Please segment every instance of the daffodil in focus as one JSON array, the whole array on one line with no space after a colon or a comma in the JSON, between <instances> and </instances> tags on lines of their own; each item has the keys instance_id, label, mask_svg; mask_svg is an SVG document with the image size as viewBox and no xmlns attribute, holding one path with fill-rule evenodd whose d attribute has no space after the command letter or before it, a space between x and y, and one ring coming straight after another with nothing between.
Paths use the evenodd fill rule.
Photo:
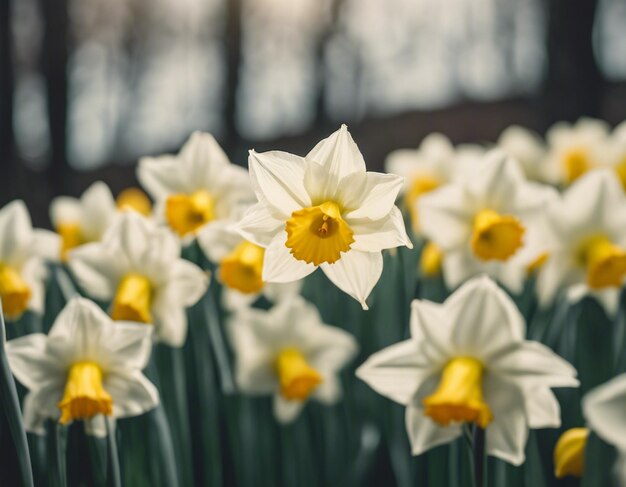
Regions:
<instances>
[{"instance_id":1,"label":"daffodil in focus","mask_svg":"<svg viewBox=\"0 0 626 487\"><path fill-rule=\"evenodd\" d=\"M473 276L485 273L496 279L516 294L521 292L529 264L544 250L540 245L541 219L546 203L557 196L556 191L544 185L527 181L516 162L500 150L493 150L474 165L475 169L464 178L440 188L420 199L420 213L424 235L440 248L443 254L443 275L447 286L452 289Z\"/></svg>"},{"instance_id":2,"label":"daffodil in focus","mask_svg":"<svg viewBox=\"0 0 626 487\"><path fill-rule=\"evenodd\" d=\"M198 236L198 244L208 259L217 264L216 278L223 284L223 290L222 297L224 306L231 311L252 304L262 295L271 303L276 303L283 299L290 299L300 293L301 281L290 283L268 283L263 280L263 266L265 249L242 238L240 234L231 227L224 227L213 232L203 234Z\"/></svg>"},{"instance_id":3,"label":"daffodil in focus","mask_svg":"<svg viewBox=\"0 0 626 487\"><path fill-rule=\"evenodd\" d=\"M46 261L58 260L60 244L59 238L51 232L45 230L33 229L29 213L23 201L17 200L7 205L0 210L0 299L4 316L9 320L16 320L28 309L40 314L44 312L44 282L47 276Z\"/></svg>"},{"instance_id":4,"label":"daffodil in focus","mask_svg":"<svg viewBox=\"0 0 626 487\"><path fill-rule=\"evenodd\" d=\"M94 298L111 303L109 311L114 320L131 321L155 325L155 338L169 345L179 347L183 345L187 331L187 320L185 309L194 304L204 295L208 285L208 277L200 268L180 257L181 248L179 240L166 228L157 227L154 223L133 212L129 212L120 216L104 235L101 242L85 245L70 253L69 266L81 287Z\"/></svg>"},{"instance_id":5,"label":"daffodil in focus","mask_svg":"<svg viewBox=\"0 0 626 487\"><path fill-rule=\"evenodd\" d=\"M241 235L250 242L264 248L263 280L267 282L292 282L305 277L320 267L334 284L360 302L363 308L367 310L366 299L381 275L383 264L381 250L403 246L413 247L405 231L402 215L394 203L403 181L396 175L367 172L363 158L344 124L337 132L320 142L305 158L282 152L250 153L249 162L251 180L259 202L248 210L238 226Z\"/></svg>"},{"instance_id":6,"label":"daffodil in focus","mask_svg":"<svg viewBox=\"0 0 626 487\"><path fill-rule=\"evenodd\" d=\"M549 256L541 268L537 282L537 296L543 305L550 304L561 288L572 303L587 295L595 297L610 315L616 313L620 289L626 275L626 198L616 178L607 170L596 170L583 177L572 185L561 197L548 205L545 212L546 224L542 234Z\"/></svg>"},{"instance_id":7,"label":"daffodil in focus","mask_svg":"<svg viewBox=\"0 0 626 487\"><path fill-rule=\"evenodd\" d=\"M6 347L9 362L14 375L29 391L24 400L23 414L26 431L44 435L44 423L46 419L52 419L64 425L77 421L84 421L87 433L99 436L106 435L105 418L119 418L139 415L155 407L159 401L158 391L141 371L147 365L152 345L151 337L152 328L132 323L114 323L95 303L76 296L69 302L56 319L48 335L32 334L7 342Z\"/></svg>"},{"instance_id":8,"label":"daffodil in focus","mask_svg":"<svg viewBox=\"0 0 626 487\"><path fill-rule=\"evenodd\" d=\"M620 485L626 485L626 374L622 374L586 393L582 403L584 416L588 423L590 429L602 439L616 448L618 452L618 459L615 466L616 473L619 478Z\"/></svg>"},{"instance_id":9,"label":"daffodil in focus","mask_svg":"<svg viewBox=\"0 0 626 487\"><path fill-rule=\"evenodd\" d=\"M566 186L572 183L590 170L599 168L609 164L608 154L610 141L609 136L609 126L605 121L587 118L582 118L574 124L559 122L553 125L546 134L547 150L545 162L545 172L547 180L554 184Z\"/></svg>"},{"instance_id":10,"label":"daffodil in focus","mask_svg":"<svg viewBox=\"0 0 626 487\"><path fill-rule=\"evenodd\" d=\"M295 419L309 399L314 399L325 404L334 404L341 398L341 385L337 374L356 355L357 345L353 337L341 329L323 324L315 306L298 297L280 303L267 311L255 309L243 309L232 317L229 326L229 333L235 356L237 386L242 393L256 395L273 395L273 407L275 416L281 423L288 423Z\"/></svg>"},{"instance_id":11,"label":"daffodil in focus","mask_svg":"<svg viewBox=\"0 0 626 487\"><path fill-rule=\"evenodd\" d=\"M399 149L390 153L385 162L386 172L398 175L404 178L404 183L399 194L403 197L404 206L410 214L414 235L421 234L419 219L418 202L421 197L463 175L466 168L471 167L473 161L482 155L482 150L476 146L465 145L455 149L447 137L438 133L433 133L424 138L418 149Z\"/></svg>"},{"instance_id":12,"label":"daffodil in focus","mask_svg":"<svg viewBox=\"0 0 626 487\"><path fill-rule=\"evenodd\" d=\"M195 132L184 145L178 155L165 155L154 158L144 158L140 160L137 175L141 184L156 202L155 214L158 219L165 222L186 244L192 242L199 233L210 233L232 224L233 213L242 202L251 202L253 195L246 170L231 163L212 135L207 133Z\"/></svg>"},{"instance_id":13,"label":"daffodil in focus","mask_svg":"<svg viewBox=\"0 0 626 487\"><path fill-rule=\"evenodd\" d=\"M568 476L581 477L584 472L584 456L586 444L589 434L589 429L580 427L582 428L572 428L565 431L560 437L555 447L554 454L555 476L561 478Z\"/></svg>"},{"instance_id":14,"label":"daffodil in focus","mask_svg":"<svg viewBox=\"0 0 626 487\"><path fill-rule=\"evenodd\" d=\"M473 424L486 431L486 452L514 465L520 465L524 460L524 451L529 428L559 427L560 409L551 387L577 387L576 371L570 365L542 344L525 340L525 323L512 300L487 276L471 279L442 304L416 300L412 303L411 338L372 355L357 371L357 375L379 393L406 406L406 423L413 454L418 455L436 446L450 442L461 436L463 424Z\"/></svg>"}]
</instances>

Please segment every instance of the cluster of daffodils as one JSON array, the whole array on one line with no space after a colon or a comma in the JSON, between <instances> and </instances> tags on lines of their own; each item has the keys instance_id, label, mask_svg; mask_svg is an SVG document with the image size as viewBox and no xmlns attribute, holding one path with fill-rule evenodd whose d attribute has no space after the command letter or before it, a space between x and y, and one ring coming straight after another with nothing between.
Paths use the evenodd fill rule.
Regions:
<instances>
[{"instance_id":1,"label":"cluster of daffodils","mask_svg":"<svg viewBox=\"0 0 626 487\"><path fill-rule=\"evenodd\" d=\"M13 375L23 386L23 424L28 433L51 434L48 425L82 422L87 435L104 436L118 426L116 419L145 415L169 442L162 450L173 453L179 479L203 479L209 434L218 442L232 434L224 446L237 464L238 444L264 437L262 407L250 418L225 384L231 383L240 401L266 402L280 428L308 421L312 430L325 423L350 435L343 458L362 468L372 430L382 433L394 466L404 448L393 421L395 404L377 398L375 392L404 407L408 453L418 456L443 445L470 444L475 482L479 482L485 454L518 467L526 462L528 448L554 452L536 471L553 471L546 485L558 477L586 475L585 458L599 443L613 445L618 461L607 479L626 479L626 380L623 373L624 307L620 305L626 271L626 124L612 130L601 121L584 119L573 125L556 124L544 138L520 127L507 128L495 145L454 145L441 133L425 137L418 149L391 152L384 173L370 172L345 124L302 156L277 151L249 153L248 170L231 162L211 134L194 132L178 154L141 158L136 173L144 191L131 187L115 197L104 183L96 182L78 198L57 197L49 208L53 231L33 229L24 202L13 202L0 210L0 300L10 339L4 346ZM530 430L559 429L556 436L537 439ZM601 322L604 335L585 333L591 320ZM438 451L460 472L458 454ZM204 416L218 418L210 430ZM342 415L339 422L327 421L329 415ZM197 449L191 460L178 458Z\"/></svg>"}]
</instances>

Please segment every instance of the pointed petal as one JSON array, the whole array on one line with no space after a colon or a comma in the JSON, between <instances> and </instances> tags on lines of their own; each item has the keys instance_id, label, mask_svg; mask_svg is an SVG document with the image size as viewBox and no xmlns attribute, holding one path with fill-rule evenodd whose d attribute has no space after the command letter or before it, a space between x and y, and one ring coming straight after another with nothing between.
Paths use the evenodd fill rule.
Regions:
<instances>
[{"instance_id":1,"label":"pointed petal","mask_svg":"<svg viewBox=\"0 0 626 487\"><path fill-rule=\"evenodd\" d=\"M96 299L105 300L111 299L115 294L119 280L123 277L124 271L119 265L119 261L116 257L115 253L110 250L100 243L93 243L84 245L70 252L68 265L72 273L77 280L81 288L88 294Z\"/></svg>"},{"instance_id":2,"label":"pointed petal","mask_svg":"<svg viewBox=\"0 0 626 487\"><path fill-rule=\"evenodd\" d=\"M345 216L346 220L366 218L372 220L378 220L387 216L392 210L399 191L402 186L403 180L397 175L368 172L355 172L341 179L339 188L343 205L347 212Z\"/></svg>"},{"instance_id":3,"label":"pointed petal","mask_svg":"<svg viewBox=\"0 0 626 487\"><path fill-rule=\"evenodd\" d=\"M339 180L351 173L356 172L364 172L366 168L363 157L347 129L347 125L342 125L340 129L332 134L327 138L319 142L306 156L306 161L313 161L323 166L327 172L334 174Z\"/></svg>"},{"instance_id":4,"label":"pointed petal","mask_svg":"<svg viewBox=\"0 0 626 487\"><path fill-rule=\"evenodd\" d=\"M321 265L322 270L331 281L344 292L350 295L358 301L364 309L369 309L365 301L378 281L382 273L383 265L383 260L381 252L361 252L357 250L348 250L339 260L332 264L325 263Z\"/></svg>"},{"instance_id":5,"label":"pointed petal","mask_svg":"<svg viewBox=\"0 0 626 487\"><path fill-rule=\"evenodd\" d=\"M119 418L136 416L144 413L156 407L159 403L159 394L155 386L139 371L123 371L116 370L115 373L108 373L103 385L113 400L113 416Z\"/></svg>"},{"instance_id":6,"label":"pointed petal","mask_svg":"<svg viewBox=\"0 0 626 487\"><path fill-rule=\"evenodd\" d=\"M412 455L419 455L437 446L449 443L461 436L462 433L460 425L454 425L446 427L439 426L428 417L424 415L423 409L415 406L409 406L406 410L405 422L411 445Z\"/></svg>"},{"instance_id":7,"label":"pointed petal","mask_svg":"<svg viewBox=\"0 0 626 487\"><path fill-rule=\"evenodd\" d=\"M624 412L626 409L626 374L622 374L589 392L583 399L582 405L585 418L589 423L592 430L598 434L601 438L620 449L622 451L626 451L626 421L624 418Z\"/></svg>"},{"instance_id":8,"label":"pointed petal","mask_svg":"<svg viewBox=\"0 0 626 487\"><path fill-rule=\"evenodd\" d=\"M285 228L285 221L277 219L270 213L263 203L257 203L249 208L235 228L244 239L263 247L267 247L278 233Z\"/></svg>"},{"instance_id":9,"label":"pointed petal","mask_svg":"<svg viewBox=\"0 0 626 487\"><path fill-rule=\"evenodd\" d=\"M526 414L528 422L530 428L534 429L543 428L558 428L561 424L561 411L559 403L554 394L548 387L534 388L524 393L525 401Z\"/></svg>"},{"instance_id":10,"label":"pointed petal","mask_svg":"<svg viewBox=\"0 0 626 487\"><path fill-rule=\"evenodd\" d=\"M32 237L33 233L30 215L26 206L22 200L16 200L3 207L0 211L0 262L20 265L28 255L28 251L31 247Z\"/></svg>"},{"instance_id":11,"label":"pointed petal","mask_svg":"<svg viewBox=\"0 0 626 487\"><path fill-rule=\"evenodd\" d=\"M316 267L312 264L308 264L293 257L286 245L287 233L283 230L273 238L264 255L263 272L263 281L279 283L283 283L295 281L303 278L315 271Z\"/></svg>"},{"instance_id":12,"label":"pointed petal","mask_svg":"<svg viewBox=\"0 0 626 487\"><path fill-rule=\"evenodd\" d=\"M170 155L163 155L158 157L146 157L139 160L137 171L137 176L141 185L150 195L155 200L161 200L172 194L183 193L189 191L183 179L183 174L180 161L176 156Z\"/></svg>"},{"instance_id":13,"label":"pointed petal","mask_svg":"<svg viewBox=\"0 0 626 487\"><path fill-rule=\"evenodd\" d=\"M37 390L44 383L50 380L57 374L59 382L64 374L64 364L59 363L46 353L46 346L47 338L45 334L35 333L11 340L6 343L6 351L11 369L14 376L29 390Z\"/></svg>"},{"instance_id":14,"label":"pointed petal","mask_svg":"<svg viewBox=\"0 0 626 487\"><path fill-rule=\"evenodd\" d=\"M292 423L300 413L306 403L299 401L293 401L287 400L278 394L275 394L273 402L273 409L275 417L280 423L285 424Z\"/></svg>"},{"instance_id":15,"label":"pointed petal","mask_svg":"<svg viewBox=\"0 0 626 487\"><path fill-rule=\"evenodd\" d=\"M390 215L374 222L367 220L361 220L358 222L349 222L350 227L354 233L354 243L350 246L354 250L373 252L379 252L384 249L406 246L412 248L413 246L406 232L402 214L397 207L393 207Z\"/></svg>"}]
</instances>

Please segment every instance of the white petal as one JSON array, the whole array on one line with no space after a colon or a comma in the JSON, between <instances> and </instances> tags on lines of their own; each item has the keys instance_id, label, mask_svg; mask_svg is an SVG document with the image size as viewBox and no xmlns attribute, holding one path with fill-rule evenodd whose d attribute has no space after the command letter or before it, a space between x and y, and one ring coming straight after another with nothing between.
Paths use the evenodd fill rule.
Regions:
<instances>
[{"instance_id":1,"label":"white petal","mask_svg":"<svg viewBox=\"0 0 626 487\"><path fill-rule=\"evenodd\" d=\"M403 183L403 179L395 175L370 172L355 172L342 179L339 184L339 189L343 206L346 210L345 218L348 220L366 218L372 220L378 220L389 215L392 210L399 191Z\"/></svg>"},{"instance_id":2,"label":"white petal","mask_svg":"<svg viewBox=\"0 0 626 487\"><path fill-rule=\"evenodd\" d=\"M604 440L621 450L626 452L626 418L624 414L626 410L626 374L621 374L602 385L597 387L588 393L583 399L582 404L584 415L592 430L596 433Z\"/></svg>"},{"instance_id":3,"label":"white petal","mask_svg":"<svg viewBox=\"0 0 626 487\"><path fill-rule=\"evenodd\" d=\"M104 300L108 300L112 298L116 292L119 281L124 276L124 270L119 267L119 261L114 252L110 250L100 243L93 243L84 245L70 252L68 265L72 273L77 280L81 288L96 299Z\"/></svg>"},{"instance_id":4,"label":"white petal","mask_svg":"<svg viewBox=\"0 0 626 487\"><path fill-rule=\"evenodd\" d=\"M263 271L263 281L270 282L283 283L295 281L303 278L312 273L317 267L297 259L291 254L289 249L286 245L287 235L286 231L282 231L274 237L264 254Z\"/></svg>"},{"instance_id":5,"label":"white petal","mask_svg":"<svg viewBox=\"0 0 626 487\"><path fill-rule=\"evenodd\" d=\"M188 189L184 181L184 176L180 162L177 157L170 155L165 155L155 158L148 157L140 159L137 170L137 176L139 181L142 186L150 195L155 200L162 200L171 194L188 192Z\"/></svg>"},{"instance_id":6,"label":"white petal","mask_svg":"<svg viewBox=\"0 0 626 487\"><path fill-rule=\"evenodd\" d=\"M58 234L47 230L35 229L33 233L33 252L37 255L49 261L58 261L60 254L61 244L61 240Z\"/></svg>"},{"instance_id":7,"label":"white petal","mask_svg":"<svg viewBox=\"0 0 626 487\"><path fill-rule=\"evenodd\" d=\"M333 375L325 375L323 381L314 391L312 397L326 405L332 405L337 403L341 399L342 393L341 384L337 377Z\"/></svg>"},{"instance_id":8,"label":"white petal","mask_svg":"<svg viewBox=\"0 0 626 487\"><path fill-rule=\"evenodd\" d=\"M453 324L452 341L458 353L465 353L488 360L491 355L522 341L525 335L525 323L523 318L509 296L502 291L494 281L484 275L469 281L456 291L444 304L447 314L447 318Z\"/></svg>"},{"instance_id":9,"label":"white petal","mask_svg":"<svg viewBox=\"0 0 626 487\"><path fill-rule=\"evenodd\" d=\"M443 363L455 351L451 347L453 327L451 322L446 317L446 311L443 305L423 300L419 300L415 299L411 304L411 312L410 323L411 335L414 340L420 344L420 350L429 361L434 364Z\"/></svg>"},{"instance_id":10,"label":"white petal","mask_svg":"<svg viewBox=\"0 0 626 487\"><path fill-rule=\"evenodd\" d=\"M274 395L273 406L274 415L279 422L283 424L287 424L293 422L297 417L306 403L302 401L293 401L285 399L279 394Z\"/></svg>"},{"instance_id":11,"label":"white petal","mask_svg":"<svg viewBox=\"0 0 626 487\"><path fill-rule=\"evenodd\" d=\"M378 393L404 405L410 404L423 380L431 373L430 365L424 361L424 357L420 356L417 344L414 340L408 340L388 347L370 356L356 371L356 375Z\"/></svg>"},{"instance_id":12,"label":"white petal","mask_svg":"<svg viewBox=\"0 0 626 487\"><path fill-rule=\"evenodd\" d=\"M489 369L504 377L521 385L530 386L534 385L548 387L576 387L580 383L576 378L576 369L540 342L526 341L513 348L491 358L488 364Z\"/></svg>"},{"instance_id":13,"label":"white petal","mask_svg":"<svg viewBox=\"0 0 626 487\"><path fill-rule=\"evenodd\" d=\"M106 391L111 395L113 402L113 416L117 418L137 416L154 408L159 404L159 394L155 386L139 371L127 371L123 372L118 370L114 373L107 374L103 385Z\"/></svg>"},{"instance_id":14,"label":"white petal","mask_svg":"<svg viewBox=\"0 0 626 487\"><path fill-rule=\"evenodd\" d=\"M131 265L136 265L142 261L150 246L150 235L157 231L154 224L141 215L135 212L124 212L107 231L104 237L104 243L109 247L122 254Z\"/></svg>"},{"instance_id":15,"label":"white petal","mask_svg":"<svg viewBox=\"0 0 626 487\"><path fill-rule=\"evenodd\" d=\"M295 211L305 207L311 207L311 200L304 187L304 178L305 164L303 158L286 153L277 151L261 153L251 151L249 158L249 167L252 184L258 199L267 207L271 207L274 214L287 218Z\"/></svg>"},{"instance_id":16,"label":"white petal","mask_svg":"<svg viewBox=\"0 0 626 487\"><path fill-rule=\"evenodd\" d=\"M285 228L285 221L274 218L263 203L257 203L248 209L241 220L236 227L236 229L244 239L263 247L267 247L279 231Z\"/></svg>"},{"instance_id":17,"label":"white petal","mask_svg":"<svg viewBox=\"0 0 626 487\"><path fill-rule=\"evenodd\" d=\"M384 249L388 249L402 246L413 247L406 231L402 214L397 207L393 207L390 215L378 221L373 222L365 220L361 220L358 222L348 222L354 234L354 242L350 249L370 252L379 252Z\"/></svg>"},{"instance_id":18,"label":"white petal","mask_svg":"<svg viewBox=\"0 0 626 487\"><path fill-rule=\"evenodd\" d=\"M188 261L182 259L178 259L171 264L167 285L158 292L162 292L171 305L179 307L189 307L196 303L205 293L209 284L209 276L200 267Z\"/></svg>"},{"instance_id":19,"label":"white petal","mask_svg":"<svg viewBox=\"0 0 626 487\"><path fill-rule=\"evenodd\" d=\"M334 174L339 180L351 173L356 172L364 172L366 169L363 157L347 129L347 125L342 125L340 129L332 134L327 138L319 142L306 156L307 161L314 161L323 166L327 172Z\"/></svg>"},{"instance_id":20,"label":"white petal","mask_svg":"<svg viewBox=\"0 0 626 487\"><path fill-rule=\"evenodd\" d=\"M568 256L562 255L550 255L547 262L541 268L536 284L536 294L539 300L540 305L545 307L553 302L559 290L565 283L569 271Z\"/></svg>"},{"instance_id":21,"label":"white petal","mask_svg":"<svg viewBox=\"0 0 626 487\"><path fill-rule=\"evenodd\" d=\"M158 340L172 347L180 347L184 345L186 339L188 328L187 316L183 307L175 304L170 300L161 298L163 299L155 299L152 309L155 321L155 333Z\"/></svg>"},{"instance_id":22,"label":"white petal","mask_svg":"<svg viewBox=\"0 0 626 487\"><path fill-rule=\"evenodd\" d=\"M561 411L559 403L554 394L548 387L534 388L524 393L526 412L529 427L533 429L544 428L558 428L561 424Z\"/></svg>"},{"instance_id":23,"label":"white petal","mask_svg":"<svg viewBox=\"0 0 626 487\"><path fill-rule=\"evenodd\" d=\"M409 406L406 410L405 422L411 445L412 455L419 455L434 447L452 442L462 434L461 428L458 424L446 427L440 426L424 415L423 409L415 406Z\"/></svg>"},{"instance_id":24,"label":"white petal","mask_svg":"<svg viewBox=\"0 0 626 487\"><path fill-rule=\"evenodd\" d=\"M106 438L107 434L107 430L106 419L104 415L99 414L89 419L83 420L84 431L87 435L99 438Z\"/></svg>"},{"instance_id":25,"label":"white petal","mask_svg":"<svg viewBox=\"0 0 626 487\"><path fill-rule=\"evenodd\" d=\"M467 245L472 229L471 224L474 215L468 197L462 187L455 185L446 185L421 197L418 202L419 207L420 223L423 233L445 251L449 251Z\"/></svg>"},{"instance_id":26,"label":"white petal","mask_svg":"<svg viewBox=\"0 0 626 487\"><path fill-rule=\"evenodd\" d=\"M180 161L188 187L191 188L209 188L220 175L220 171L226 170L231 165L228 158L213 136L210 134L197 131L190 136L181 149L178 157Z\"/></svg>"},{"instance_id":27,"label":"white petal","mask_svg":"<svg viewBox=\"0 0 626 487\"><path fill-rule=\"evenodd\" d=\"M44 383L57 377L60 382L65 372L64 364L60 364L46 353L46 346L47 338L45 334L35 333L11 340L6 343L6 351L11 370L14 376L29 390L37 390Z\"/></svg>"},{"instance_id":28,"label":"white petal","mask_svg":"<svg viewBox=\"0 0 626 487\"><path fill-rule=\"evenodd\" d=\"M357 300L364 309L369 309L365 301L378 281L382 273L383 265L383 260L381 252L362 252L355 250L350 250L342 255L340 259L332 264L324 263L320 266L326 275L337 287Z\"/></svg>"},{"instance_id":29,"label":"white petal","mask_svg":"<svg viewBox=\"0 0 626 487\"><path fill-rule=\"evenodd\" d=\"M39 388L28 393L24 398L23 413L24 427L27 432L42 435L46 435L45 426L46 419L52 419L56 420L60 415L60 411L56 404L62 399L64 384L60 383L48 382L40 384Z\"/></svg>"},{"instance_id":30,"label":"white petal","mask_svg":"<svg viewBox=\"0 0 626 487\"><path fill-rule=\"evenodd\" d=\"M89 187L83 194L81 198L82 213L80 223L82 233L84 234L88 241L96 241L101 239L116 214L116 203L109 188L104 182L96 182Z\"/></svg>"},{"instance_id":31,"label":"white petal","mask_svg":"<svg viewBox=\"0 0 626 487\"><path fill-rule=\"evenodd\" d=\"M485 399L489 405L494 416L493 420L486 429L486 450L488 454L501 459L513 465L521 465L525 459L524 453L528 435L528 428L523 398L519 390L506 382L491 376L487 376L484 381L484 391Z\"/></svg>"},{"instance_id":32,"label":"white petal","mask_svg":"<svg viewBox=\"0 0 626 487\"><path fill-rule=\"evenodd\" d=\"M232 229L233 222L226 220L218 220L209 223L203 226L197 235L197 241L204 255L213 263L218 263L231 252L242 241L242 237Z\"/></svg>"},{"instance_id":33,"label":"white petal","mask_svg":"<svg viewBox=\"0 0 626 487\"><path fill-rule=\"evenodd\" d=\"M82 210L80 202L81 201L76 198L64 196L60 196L53 199L50 205L49 211L52 224L55 228L62 223L76 223L80 224L82 215Z\"/></svg>"},{"instance_id":34,"label":"white petal","mask_svg":"<svg viewBox=\"0 0 626 487\"><path fill-rule=\"evenodd\" d=\"M125 371L131 369L141 369L145 368L149 360L152 348L152 326L148 324L130 322L116 321L112 330L102 344L108 351L107 369L113 369Z\"/></svg>"},{"instance_id":35,"label":"white petal","mask_svg":"<svg viewBox=\"0 0 626 487\"><path fill-rule=\"evenodd\" d=\"M45 282L48 277L48 269L42 258L34 257L27 260L24 264L21 270L21 275L31 291L31 295L28 304L28 308L38 314L43 314L45 303Z\"/></svg>"},{"instance_id":36,"label":"white petal","mask_svg":"<svg viewBox=\"0 0 626 487\"><path fill-rule=\"evenodd\" d=\"M20 265L28 256L28 252L31 248L33 232L30 216L27 208L25 204L22 200L16 200L3 207L0 211L0 262Z\"/></svg>"}]
</instances>

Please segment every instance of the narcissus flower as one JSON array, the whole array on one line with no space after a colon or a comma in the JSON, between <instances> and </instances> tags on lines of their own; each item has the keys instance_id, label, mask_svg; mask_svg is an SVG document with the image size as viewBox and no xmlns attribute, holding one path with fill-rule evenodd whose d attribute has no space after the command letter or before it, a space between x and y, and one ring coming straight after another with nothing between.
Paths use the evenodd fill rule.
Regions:
<instances>
[{"instance_id":1,"label":"narcissus flower","mask_svg":"<svg viewBox=\"0 0 626 487\"><path fill-rule=\"evenodd\" d=\"M356 355L357 345L353 337L341 329L323 324L316 307L297 296L290 300L282 302L267 311L255 309L243 309L232 317L229 326L229 333L235 355L237 384L242 393L257 395L273 394L274 400L274 414L280 422L286 423L294 420L310 398L326 404L333 404L341 398L341 386L337 373Z\"/></svg>"},{"instance_id":2,"label":"narcissus flower","mask_svg":"<svg viewBox=\"0 0 626 487\"><path fill-rule=\"evenodd\" d=\"M199 232L211 232L233 216L233 212L240 203L253 200L253 196L246 170L231 163L212 135L195 131L176 156L166 155L154 158L144 158L140 160L137 175L142 185L156 202L155 216L163 221L187 243L191 242Z\"/></svg>"},{"instance_id":3,"label":"narcissus flower","mask_svg":"<svg viewBox=\"0 0 626 487\"><path fill-rule=\"evenodd\" d=\"M269 282L291 282L305 277L320 267L333 283L356 299L367 309L366 299L382 273L382 250L404 245L412 247L405 230L401 213L394 203L403 179L395 175L366 172L363 158L345 126L321 142L304 158L282 152L250 153L249 162L251 179L259 202L248 210L237 228L246 240L265 248L263 272L263 280Z\"/></svg>"},{"instance_id":4,"label":"narcissus flower","mask_svg":"<svg viewBox=\"0 0 626 487\"><path fill-rule=\"evenodd\" d=\"M507 128L498 139L497 146L518 162L527 179L539 182L547 182L545 158L546 148L544 143L540 136L534 132L519 126L514 125Z\"/></svg>"},{"instance_id":5,"label":"narcissus flower","mask_svg":"<svg viewBox=\"0 0 626 487\"><path fill-rule=\"evenodd\" d=\"M619 292L626 275L626 198L616 178L607 170L595 170L575 182L559 199L552 202L545 210L546 225L541 234L549 256L541 268L537 283L537 294L541 304L549 304L560 289L564 289L569 300L576 301L587 295L593 295L611 315L617 310Z\"/></svg>"},{"instance_id":6,"label":"narcissus flower","mask_svg":"<svg viewBox=\"0 0 626 487\"><path fill-rule=\"evenodd\" d=\"M28 308L37 313L43 313L44 303L44 281L47 275L45 264L46 260L58 260L60 245L59 237L51 232L32 228L31 220L27 209L23 201L19 200L10 203L0 210L0 297L4 314L7 319L12 320L18 319Z\"/></svg>"},{"instance_id":7,"label":"narcissus flower","mask_svg":"<svg viewBox=\"0 0 626 487\"><path fill-rule=\"evenodd\" d=\"M554 454L555 476L560 479L567 476L582 477L584 470L584 454L589 432L588 428L579 427L581 428L572 428L565 431L560 437L555 447Z\"/></svg>"},{"instance_id":8,"label":"narcissus flower","mask_svg":"<svg viewBox=\"0 0 626 487\"><path fill-rule=\"evenodd\" d=\"M615 468L620 479L620 485L626 485L626 374L621 374L586 394L582 403L584 416L591 430L608 443L616 447L618 451L618 460Z\"/></svg>"},{"instance_id":9,"label":"narcissus flower","mask_svg":"<svg viewBox=\"0 0 626 487\"><path fill-rule=\"evenodd\" d=\"M410 339L387 348L371 356L357 371L357 375L379 393L407 407L406 423L413 454L418 455L435 446L450 442L462 435L462 424L471 423L486 430L486 452L515 465L522 463L529 428L557 427L560 423L560 411L558 403L550 388L577 386L576 372L570 365L542 344L525 340L525 323L514 303L492 280L483 276L467 282L442 304L416 300L412 304Z\"/></svg>"},{"instance_id":10,"label":"narcissus flower","mask_svg":"<svg viewBox=\"0 0 626 487\"><path fill-rule=\"evenodd\" d=\"M546 186L526 181L517 163L499 150L494 150L474 165L475 170L463 179L444 186L420 199L420 210L423 233L443 251L443 275L448 287L454 288L469 278L484 272L495 278L514 292L520 292L527 273L526 268L544 249L527 243L536 241L542 212L547 201L557 197L555 190Z\"/></svg>"},{"instance_id":11,"label":"narcissus flower","mask_svg":"<svg viewBox=\"0 0 626 487\"><path fill-rule=\"evenodd\" d=\"M244 239L231 227L225 227L212 232L198 235L198 244L210 261L218 263L216 278L221 282L224 287L222 296L225 307L231 310L250 305L261 295L267 298L270 302L275 303L283 299L288 299L299 294L301 286L299 281L292 283L268 283L264 281L262 275L265 249Z\"/></svg>"},{"instance_id":12,"label":"narcissus flower","mask_svg":"<svg viewBox=\"0 0 626 487\"><path fill-rule=\"evenodd\" d=\"M84 245L70 253L69 266L81 286L90 296L103 301L111 301L110 314L114 320L131 321L154 324L156 337L170 346L182 346L186 338L187 328L186 308L196 303L204 294L208 285L208 277L198 266L180 258L180 242L167 228L157 228L154 223L133 212L129 212L120 216L105 234L101 242Z\"/></svg>"},{"instance_id":13,"label":"narcissus flower","mask_svg":"<svg viewBox=\"0 0 626 487\"><path fill-rule=\"evenodd\" d=\"M438 133L433 133L424 138L418 149L402 149L396 150L389 154L385 162L386 171L404 177L404 184L400 192L403 197L404 205L411 218L413 232L417 235L421 234L419 219L418 202L420 198L443 185L462 177L467 169L471 168L474 162L482 156L483 149L475 145L462 145L455 149L447 137Z\"/></svg>"},{"instance_id":14,"label":"narcissus flower","mask_svg":"<svg viewBox=\"0 0 626 487\"><path fill-rule=\"evenodd\" d=\"M118 418L139 415L155 407L159 401L158 390L141 372L148 362L152 345L150 337L153 328L131 323L113 323L96 304L80 297L74 297L58 316L48 335L32 334L7 342L6 347L9 362L14 375L29 391L24 400L24 422L27 431L44 435L44 421L49 418L66 424L79 420L85 421L87 433L99 436L106 435L105 417Z\"/></svg>"},{"instance_id":15,"label":"narcissus flower","mask_svg":"<svg viewBox=\"0 0 626 487\"><path fill-rule=\"evenodd\" d=\"M586 118L582 118L572 125L566 122L559 122L552 126L545 135L548 147L545 163L546 179L552 183L562 185L569 185L591 169L595 169L609 164L608 156L609 144L609 125L604 121Z\"/></svg>"}]
</instances>

